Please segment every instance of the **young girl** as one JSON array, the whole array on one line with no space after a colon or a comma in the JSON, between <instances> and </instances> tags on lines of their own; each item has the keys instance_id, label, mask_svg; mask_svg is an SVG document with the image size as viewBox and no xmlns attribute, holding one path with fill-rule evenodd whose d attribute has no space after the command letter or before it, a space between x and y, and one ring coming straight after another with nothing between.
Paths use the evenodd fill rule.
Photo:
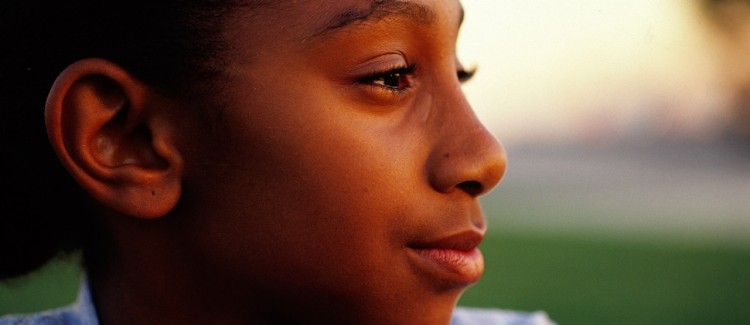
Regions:
<instances>
[{"instance_id":1,"label":"young girl","mask_svg":"<svg viewBox=\"0 0 750 325\"><path fill-rule=\"evenodd\" d=\"M255 1L251 0L135 1L17 1L3 1L0 20L3 46L0 75L6 196L1 217L0 276L7 278L31 272L62 251L83 250L86 274L76 305L35 315L5 316L0 324L32 324L50 321L66 324L467 324L483 323L548 324L545 315L454 308L462 292L482 276L483 260L478 248L487 228L477 198L498 184L506 165L504 150L476 119L459 86L472 75L457 60L454 44L464 14L458 0Z\"/></svg>"}]
</instances>

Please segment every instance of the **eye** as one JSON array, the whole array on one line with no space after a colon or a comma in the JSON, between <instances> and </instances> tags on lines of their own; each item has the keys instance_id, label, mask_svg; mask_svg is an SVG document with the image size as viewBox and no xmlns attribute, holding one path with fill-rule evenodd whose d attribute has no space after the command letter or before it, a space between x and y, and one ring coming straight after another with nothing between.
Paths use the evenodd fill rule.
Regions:
<instances>
[{"instance_id":1,"label":"eye","mask_svg":"<svg viewBox=\"0 0 750 325\"><path fill-rule=\"evenodd\" d=\"M408 89L411 85L410 79L415 70L415 65L411 65L409 66L402 66L393 68L380 72L373 73L359 80L359 83L381 88L388 91L402 91Z\"/></svg>"}]
</instances>

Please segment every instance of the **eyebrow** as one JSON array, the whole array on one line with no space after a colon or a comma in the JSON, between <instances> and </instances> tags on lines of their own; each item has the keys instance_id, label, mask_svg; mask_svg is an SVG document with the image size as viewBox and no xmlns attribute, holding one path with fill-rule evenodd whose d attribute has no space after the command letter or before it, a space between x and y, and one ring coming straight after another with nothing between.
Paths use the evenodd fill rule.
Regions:
<instances>
[{"instance_id":1,"label":"eyebrow","mask_svg":"<svg viewBox=\"0 0 750 325\"><path fill-rule=\"evenodd\" d=\"M424 5L408 1L392 0L371 0L367 8L349 8L344 10L336 15L325 24L324 27L317 31L314 35L324 35L339 30L344 29L352 25L366 23L372 21L377 21L395 16L409 19L415 21L420 24L427 25L431 23L436 19L436 15L433 10ZM463 19L463 8L461 11L461 22Z\"/></svg>"}]
</instances>

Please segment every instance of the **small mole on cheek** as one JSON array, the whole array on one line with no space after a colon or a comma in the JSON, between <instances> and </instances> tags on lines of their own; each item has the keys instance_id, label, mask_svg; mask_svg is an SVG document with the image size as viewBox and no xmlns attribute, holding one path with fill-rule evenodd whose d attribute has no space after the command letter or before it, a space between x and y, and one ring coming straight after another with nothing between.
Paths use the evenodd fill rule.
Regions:
<instances>
[{"instance_id":1,"label":"small mole on cheek","mask_svg":"<svg viewBox=\"0 0 750 325\"><path fill-rule=\"evenodd\" d=\"M154 196L155 196L155 191L151 191L151 195Z\"/></svg>"},{"instance_id":2,"label":"small mole on cheek","mask_svg":"<svg viewBox=\"0 0 750 325\"><path fill-rule=\"evenodd\" d=\"M448 158L450 158L450 153L446 153L442 156L447 159Z\"/></svg>"}]
</instances>

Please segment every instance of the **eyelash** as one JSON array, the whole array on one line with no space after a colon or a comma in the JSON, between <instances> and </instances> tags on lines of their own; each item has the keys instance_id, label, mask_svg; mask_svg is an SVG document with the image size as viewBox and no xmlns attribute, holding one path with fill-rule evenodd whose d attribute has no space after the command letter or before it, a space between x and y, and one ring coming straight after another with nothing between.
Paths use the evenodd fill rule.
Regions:
<instances>
[{"instance_id":1,"label":"eyelash","mask_svg":"<svg viewBox=\"0 0 750 325\"><path fill-rule=\"evenodd\" d=\"M472 79L475 75L477 69L476 67L469 69L468 70L463 68L462 68L457 71L457 76L460 83L464 83L467 82Z\"/></svg>"},{"instance_id":2,"label":"eyelash","mask_svg":"<svg viewBox=\"0 0 750 325\"><path fill-rule=\"evenodd\" d=\"M415 63L407 66L398 66L382 71L373 73L359 80L358 83L369 85L373 87L377 87L382 90L395 93L403 92L411 87L409 80L417 69ZM476 67L468 70L462 68L458 70L456 75L459 82L464 83L472 79L476 71ZM393 81L397 81L397 85L389 85L387 81Z\"/></svg>"},{"instance_id":3,"label":"eyelash","mask_svg":"<svg viewBox=\"0 0 750 325\"><path fill-rule=\"evenodd\" d=\"M416 70L416 64L412 64L407 66L398 66L386 70L373 73L359 80L359 83L372 86L373 87L377 87L385 91L394 92L396 93L404 91L411 87L409 80ZM397 85L388 85L389 81L393 81L397 81Z\"/></svg>"}]
</instances>

